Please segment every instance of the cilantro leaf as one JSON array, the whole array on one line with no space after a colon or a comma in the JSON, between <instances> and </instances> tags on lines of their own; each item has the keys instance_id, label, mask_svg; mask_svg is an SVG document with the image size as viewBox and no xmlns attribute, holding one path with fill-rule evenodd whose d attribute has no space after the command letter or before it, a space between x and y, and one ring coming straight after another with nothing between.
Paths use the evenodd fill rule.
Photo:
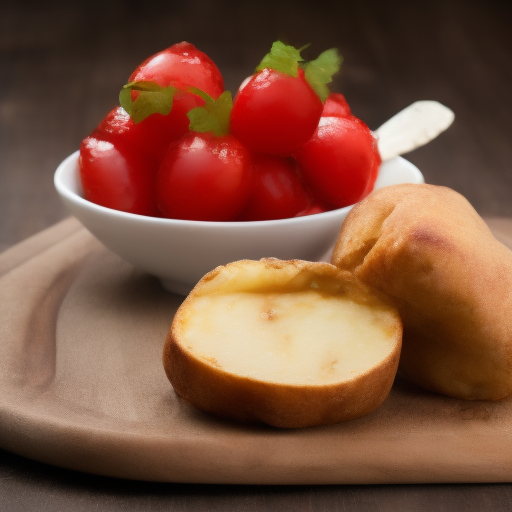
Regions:
<instances>
[{"instance_id":1,"label":"cilantro leaf","mask_svg":"<svg viewBox=\"0 0 512 512\"><path fill-rule=\"evenodd\" d=\"M120 104L131 117L136 124L142 121L151 114L158 113L165 115L170 113L176 88L173 86L164 87L154 82L144 81L139 81L126 84L121 91L119 97ZM138 93L134 101L132 97L132 90Z\"/></svg>"},{"instance_id":2,"label":"cilantro leaf","mask_svg":"<svg viewBox=\"0 0 512 512\"><path fill-rule=\"evenodd\" d=\"M190 120L189 128L194 131L202 133L210 131L217 136L227 135L229 131L229 123L231 111L233 104L232 96L230 91L225 91L215 100L202 91L190 87L189 91L202 97L205 101L204 106L194 108L187 113Z\"/></svg>"},{"instance_id":3,"label":"cilantro leaf","mask_svg":"<svg viewBox=\"0 0 512 512\"><path fill-rule=\"evenodd\" d=\"M329 90L327 84L331 82L333 75L339 71L343 59L336 48L332 48L321 53L316 59L305 64L304 69L305 77L307 81L323 102L326 100L329 94Z\"/></svg>"},{"instance_id":4,"label":"cilantro leaf","mask_svg":"<svg viewBox=\"0 0 512 512\"><path fill-rule=\"evenodd\" d=\"M298 77L298 71L299 63L304 61L300 54L301 52L307 46L297 49L292 46L286 45L280 41L273 42L273 44L269 53L265 55L261 62L256 69L257 72L267 68L282 72L293 77Z\"/></svg>"}]
</instances>

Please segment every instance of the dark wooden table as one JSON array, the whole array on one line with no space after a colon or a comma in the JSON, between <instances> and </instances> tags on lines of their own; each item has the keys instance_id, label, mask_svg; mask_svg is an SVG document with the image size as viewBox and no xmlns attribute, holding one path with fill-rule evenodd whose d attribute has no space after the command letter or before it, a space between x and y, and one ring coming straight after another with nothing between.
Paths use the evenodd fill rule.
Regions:
<instances>
[{"instance_id":1,"label":"dark wooden table","mask_svg":"<svg viewBox=\"0 0 512 512\"><path fill-rule=\"evenodd\" d=\"M280 38L297 46L312 42L312 54L333 46L339 48L345 59L343 70L331 89L345 93L354 113L374 128L408 104L421 99L435 99L451 107L457 116L454 126L437 140L407 157L423 171L427 182L450 186L465 195L482 215L512 216L512 52L511 11L506 2L489 0L397 2L358 1L348 2L265 1L253 2L148 2L92 0L77 8L73 2L5 2L0 11L0 251L68 216L53 188L52 175L59 162L73 151L109 109L116 104L118 91L134 67L147 56L180 40L188 40L210 55L223 72L227 88L233 91L252 70L274 40ZM512 484L463 485L248 487L163 484L121 481L57 469L0 450L0 510L13 511L50 510L134 510L145 511L168 510L297 510L320 511L349 510L460 510L512 510Z\"/></svg>"}]
</instances>

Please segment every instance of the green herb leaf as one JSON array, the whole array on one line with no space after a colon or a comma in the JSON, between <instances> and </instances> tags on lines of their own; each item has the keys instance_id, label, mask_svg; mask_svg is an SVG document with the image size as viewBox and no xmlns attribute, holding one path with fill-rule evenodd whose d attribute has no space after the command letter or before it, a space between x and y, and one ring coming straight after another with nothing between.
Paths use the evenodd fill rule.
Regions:
<instances>
[{"instance_id":1,"label":"green herb leaf","mask_svg":"<svg viewBox=\"0 0 512 512\"><path fill-rule=\"evenodd\" d=\"M173 86L164 87L154 82L144 81L130 83L124 86L119 95L119 100L121 105L131 117L136 124L139 123L151 114L158 113L165 115L170 113L176 88ZM137 91L138 94L135 100L132 99L132 91Z\"/></svg>"},{"instance_id":2,"label":"green herb leaf","mask_svg":"<svg viewBox=\"0 0 512 512\"><path fill-rule=\"evenodd\" d=\"M205 92L202 90L196 87L192 86L187 86L186 90L191 93L202 98L205 102L214 102L215 100Z\"/></svg>"},{"instance_id":3,"label":"green herb leaf","mask_svg":"<svg viewBox=\"0 0 512 512\"><path fill-rule=\"evenodd\" d=\"M331 82L333 75L339 71L343 59L338 50L333 48L325 51L320 54L318 58L304 65L304 69L305 77L307 81L320 98L322 102L325 102L329 94L329 90L327 84Z\"/></svg>"},{"instance_id":4,"label":"green herb leaf","mask_svg":"<svg viewBox=\"0 0 512 512\"><path fill-rule=\"evenodd\" d=\"M229 125L230 115L233 104L232 96L230 91L226 91L221 94L217 100L213 99L205 93L195 88L190 88L189 91L202 97L205 101L205 105L201 107L196 107L188 112L188 116L190 120L190 129L194 131L202 133L210 131L217 136L227 135L229 131Z\"/></svg>"},{"instance_id":5,"label":"green herb leaf","mask_svg":"<svg viewBox=\"0 0 512 512\"><path fill-rule=\"evenodd\" d=\"M308 46L307 45L299 49L286 45L280 41L277 41L273 43L270 51L262 60L256 69L257 72L267 68L282 72L293 77L298 77L298 71L299 63L304 61L300 54L302 50Z\"/></svg>"}]
</instances>

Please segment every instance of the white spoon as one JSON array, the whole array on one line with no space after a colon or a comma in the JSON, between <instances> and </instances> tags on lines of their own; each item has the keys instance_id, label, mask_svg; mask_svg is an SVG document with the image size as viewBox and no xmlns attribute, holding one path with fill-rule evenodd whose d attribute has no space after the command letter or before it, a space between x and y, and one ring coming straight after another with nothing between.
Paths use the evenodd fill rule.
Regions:
<instances>
[{"instance_id":1,"label":"white spoon","mask_svg":"<svg viewBox=\"0 0 512 512\"><path fill-rule=\"evenodd\" d=\"M405 108L387 121L374 132L378 140L378 148L383 162L400 155L404 154L424 145L432 140L449 127L455 118L454 113L447 107L435 101L418 101Z\"/></svg>"}]
</instances>

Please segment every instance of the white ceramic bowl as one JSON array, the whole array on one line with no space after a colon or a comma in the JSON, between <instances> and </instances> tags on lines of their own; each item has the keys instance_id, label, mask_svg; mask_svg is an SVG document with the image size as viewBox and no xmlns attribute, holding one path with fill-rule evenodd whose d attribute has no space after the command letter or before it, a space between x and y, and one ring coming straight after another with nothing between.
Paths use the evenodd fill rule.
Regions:
<instances>
[{"instance_id":1,"label":"white ceramic bowl","mask_svg":"<svg viewBox=\"0 0 512 512\"><path fill-rule=\"evenodd\" d=\"M300 259L312 261L320 259L333 246L343 221L351 207L309 216L271 221L241 222L211 222L178 220L149 217L121 212L97 205L83 198L78 168L78 151L65 159L56 170L54 178L55 187L72 214L76 216L88 230L112 251L136 267L158 277L165 288L174 293L187 294L202 276L219 265L242 259L259 259L263 257L275 257L281 259ZM420 183L424 181L421 172L411 163L399 156L382 164L376 184L376 188L402 183Z\"/></svg>"}]
</instances>

